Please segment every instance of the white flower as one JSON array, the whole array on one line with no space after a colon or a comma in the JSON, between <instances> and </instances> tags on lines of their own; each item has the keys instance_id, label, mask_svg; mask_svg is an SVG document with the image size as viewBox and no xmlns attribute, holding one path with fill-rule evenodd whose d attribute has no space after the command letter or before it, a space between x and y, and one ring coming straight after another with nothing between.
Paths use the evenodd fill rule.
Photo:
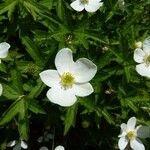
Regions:
<instances>
[{"instance_id":1,"label":"white flower","mask_svg":"<svg viewBox=\"0 0 150 150\"><path fill-rule=\"evenodd\" d=\"M62 48L57 54L55 60L55 65L57 69L58 70L46 70L40 73L41 80L48 86L51 87L48 91L47 94L48 99L52 102L56 104L58 104L62 106L69 106L73 105L76 101L77 100L76 96L83 97L90 95L93 91L94 91L92 86L89 82L95 75L97 71L97 68L95 64L91 61L85 58L82 58L78 59L75 63L73 60L72 51L68 48Z\"/></svg>"},{"instance_id":2,"label":"white flower","mask_svg":"<svg viewBox=\"0 0 150 150\"><path fill-rule=\"evenodd\" d=\"M50 150L46 147L44 146L39 149L40 150Z\"/></svg>"},{"instance_id":3,"label":"white flower","mask_svg":"<svg viewBox=\"0 0 150 150\"><path fill-rule=\"evenodd\" d=\"M8 44L9 43L4 42L0 43L0 64L1 62L1 58L6 58L8 54L8 49L9 51L10 45Z\"/></svg>"},{"instance_id":4,"label":"white flower","mask_svg":"<svg viewBox=\"0 0 150 150\"><path fill-rule=\"evenodd\" d=\"M62 146L61 145L57 146L54 150L64 150L66 149Z\"/></svg>"},{"instance_id":5,"label":"white flower","mask_svg":"<svg viewBox=\"0 0 150 150\"><path fill-rule=\"evenodd\" d=\"M13 150L21 150L21 148L26 149L28 148L28 145L26 144L27 143L22 140L19 141L19 142L15 140L11 141L7 144L7 147L14 147Z\"/></svg>"},{"instance_id":6,"label":"white flower","mask_svg":"<svg viewBox=\"0 0 150 150\"><path fill-rule=\"evenodd\" d=\"M0 84L0 97L2 95L3 89L2 84Z\"/></svg>"},{"instance_id":7,"label":"white flower","mask_svg":"<svg viewBox=\"0 0 150 150\"><path fill-rule=\"evenodd\" d=\"M123 123L121 125L121 134L117 137L120 137L118 144L120 150L124 150L129 142L131 148L134 150L145 150L145 148L143 144L142 143L139 138L145 138L150 137L150 128L146 126L140 126L142 125L135 127L136 123L136 119L135 117L131 117L128 121L127 124Z\"/></svg>"},{"instance_id":8,"label":"white flower","mask_svg":"<svg viewBox=\"0 0 150 150\"><path fill-rule=\"evenodd\" d=\"M143 49L139 48L135 49L134 54L134 59L137 63L141 63L137 65L136 66L136 71L142 76L150 77L150 37L146 39L143 43Z\"/></svg>"},{"instance_id":9,"label":"white flower","mask_svg":"<svg viewBox=\"0 0 150 150\"><path fill-rule=\"evenodd\" d=\"M75 10L80 12L81 11L85 9L87 12L96 12L103 4L104 3L100 1L102 0L76 0L69 5Z\"/></svg>"}]
</instances>

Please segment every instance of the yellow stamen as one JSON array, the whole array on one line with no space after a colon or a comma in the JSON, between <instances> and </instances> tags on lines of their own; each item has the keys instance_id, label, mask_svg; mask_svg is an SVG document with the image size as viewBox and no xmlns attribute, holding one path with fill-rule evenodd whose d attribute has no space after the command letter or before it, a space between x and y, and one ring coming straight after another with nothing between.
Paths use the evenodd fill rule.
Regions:
<instances>
[{"instance_id":1,"label":"yellow stamen","mask_svg":"<svg viewBox=\"0 0 150 150\"><path fill-rule=\"evenodd\" d=\"M127 133L127 136L129 140L131 140L135 139L136 135L137 134L133 131L131 131Z\"/></svg>"},{"instance_id":2,"label":"yellow stamen","mask_svg":"<svg viewBox=\"0 0 150 150\"><path fill-rule=\"evenodd\" d=\"M81 4L87 4L89 1L90 0L80 0Z\"/></svg>"},{"instance_id":3,"label":"yellow stamen","mask_svg":"<svg viewBox=\"0 0 150 150\"><path fill-rule=\"evenodd\" d=\"M67 72L63 73L63 75L61 77L61 81L60 81L62 86L66 89L67 88L71 87L75 82L75 78L74 77L71 73Z\"/></svg>"}]
</instances>

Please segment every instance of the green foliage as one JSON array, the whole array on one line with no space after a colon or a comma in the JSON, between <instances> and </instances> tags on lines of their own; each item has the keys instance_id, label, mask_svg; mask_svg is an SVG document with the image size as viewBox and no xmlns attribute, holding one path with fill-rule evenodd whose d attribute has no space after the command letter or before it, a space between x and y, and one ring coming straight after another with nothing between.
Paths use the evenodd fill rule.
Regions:
<instances>
[{"instance_id":1,"label":"green foliage","mask_svg":"<svg viewBox=\"0 0 150 150\"><path fill-rule=\"evenodd\" d=\"M117 142L120 129L120 124L127 121L131 116L137 116L138 122L150 127L150 79L139 75L135 69L136 64L133 59L133 53L135 49L135 42L142 41L150 35L150 19L149 15L150 11L150 4L149 0L126 0L124 6L120 7L118 0L103 0L104 4L96 13L88 13L85 11L77 12L70 7L71 0L2 0L0 4L0 43L4 41L8 42L11 46L8 57L2 60L0 67L0 82L3 86L3 93L0 99L0 132L3 131L4 138L0 140L1 145L4 145L14 137L26 140L31 139L30 145L36 145L31 138L39 137L44 130L48 130L57 136L49 144L61 144L63 141L68 149L71 144L78 142L77 133L80 137L88 132L87 141L83 140L83 145L97 145L99 149L117 149ZM93 61L98 66L98 71L91 83L94 89L94 93L85 98L78 98L78 100L73 106L66 108L51 103L46 97L46 93L48 89L41 81L39 75L40 72L47 69L55 69L54 62L55 55L60 49L66 47L72 49L75 59L85 57ZM88 122L86 128L81 125L84 121ZM69 136L76 137L67 142ZM11 130L13 131L12 135L5 134ZM149 149L149 140L146 144L146 149Z\"/></svg>"}]
</instances>

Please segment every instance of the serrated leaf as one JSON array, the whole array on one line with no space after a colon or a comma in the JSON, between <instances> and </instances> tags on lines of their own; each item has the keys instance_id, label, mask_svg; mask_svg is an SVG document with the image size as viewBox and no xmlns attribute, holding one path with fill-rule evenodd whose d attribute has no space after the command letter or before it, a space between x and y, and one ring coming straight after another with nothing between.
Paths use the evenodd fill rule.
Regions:
<instances>
[{"instance_id":1,"label":"serrated leaf","mask_svg":"<svg viewBox=\"0 0 150 150\"><path fill-rule=\"evenodd\" d=\"M11 85L9 84L4 84L3 82L3 94L2 92L3 96L4 96L9 99L11 100L15 100L20 96L20 92L19 94L16 89Z\"/></svg>"},{"instance_id":2,"label":"serrated leaf","mask_svg":"<svg viewBox=\"0 0 150 150\"><path fill-rule=\"evenodd\" d=\"M76 119L77 110L78 106L76 102L74 105L68 108L66 114L64 124L65 124L64 131L64 135L66 135L71 127L72 126L74 126Z\"/></svg>"},{"instance_id":3,"label":"serrated leaf","mask_svg":"<svg viewBox=\"0 0 150 150\"><path fill-rule=\"evenodd\" d=\"M28 115L27 104L27 100L24 96L20 101L20 104L18 118L18 127L19 133L21 138L25 140L28 140L29 132L29 124Z\"/></svg>"},{"instance_id":4,"label":"serrated leaf","mask_svg":"<svg viewBox=\"0 0 150 150\"><path fill-rule=\"evenodd\" d=\"M14 119L14 117L18 114L20 107L20 103L19 102L21 101L16 101L12 104L11 105L6 111L5 111L0 120L0 126L5 124L9 122L13 119Z\"/></svg>"},{"instance_id":5,"label":"serrated leaf","mask_svg":"<svg viewBox=\"0 0 150 150\"><path fill-rule=\"evenodd\" d=\"M28 106L29 104L28 108L29 106L29 110L36 114L46 114L45 110L38 104L36 100L30 100Z\"/></svg>"}]
</instances>

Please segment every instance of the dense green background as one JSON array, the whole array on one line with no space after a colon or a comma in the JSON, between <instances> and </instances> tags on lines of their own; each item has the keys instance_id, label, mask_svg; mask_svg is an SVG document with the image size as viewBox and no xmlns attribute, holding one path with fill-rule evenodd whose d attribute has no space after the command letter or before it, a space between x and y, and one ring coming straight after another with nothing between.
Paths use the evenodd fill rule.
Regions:
<instances>
[{"instance_id":1,"label":"dense green background","mask_svg":"<svg viewBox=\"0 0 150 150\"><path fill-rule=\"evenodd\" d=\"M133 59L134 46L136 41L142 41L150 35L150 0L125 0L125 7L121 7L117 0L104 0L104 5L95 13L89 13L85 11L79 12L74 11L70 6L71 0L0 0L0 42L7 41L11 46L8 57L1 62L0 67L0 81L4 88L3 94L0 98L0 149L5 150L6 144L11 140L21 138L28 141L29 149L34 150L38 150L41 145L46 145L51 149L54 145L62 144L68 150L95 150L99 149L104 150L117 150L118 136L120 132L120 124L127 121L130 117L134 116L138 118L138 123L150 126L150 79L139 76L135 70L136 64ZM60 49L68 46L73 51L75 60L81 57L85 57L93 61L98 67L98 71L95 77L91 82L95 90L93 94L84 98L79 98L76 104L68 108L61 107L50 102L46 97L46 92L48 89L42 82L39 77L39 73L47 68L55 69L54 62L55 55ZM37 141L38 137L44 134L44 130L54 135L55 139L39 144ZM143 141L147 150L150 149L150 139Z\"/></svg>"}]
</instances>

